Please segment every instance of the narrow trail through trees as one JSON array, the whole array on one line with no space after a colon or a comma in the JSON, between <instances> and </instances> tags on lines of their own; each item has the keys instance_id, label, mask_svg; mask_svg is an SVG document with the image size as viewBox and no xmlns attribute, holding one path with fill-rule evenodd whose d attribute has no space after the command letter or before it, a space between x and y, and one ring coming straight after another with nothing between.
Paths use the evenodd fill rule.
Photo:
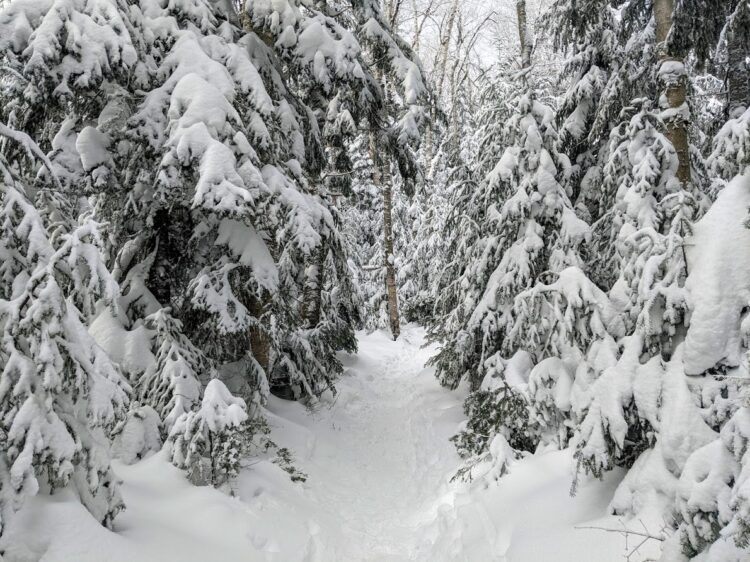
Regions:
<instances>
[{"instance_id":1,"label":"narrow trail through trees","mask_svg":"<svg viewBox=\"0 0 750 562\"><path fill-rule=\"evenodd\" d=\"M423 367L433 350L421 349L424 332L408 326L399 340L393 343L383 332L368 335L357 356L347 358L347 372L338 384L339 396L330 408L322 408L313 414L310 429L316 439L308 457L301 463L310 476L306 486L323 511L341 522L340 540L324 541L326 554L317 549L311 560L451 560L445 549L460 541L461 528L455 521L454 494L448 481L459 460L449 439L462 417L462 397L438 387L431 371ZM477 513L476 524L488 518ZM489 547L492 538L486 535L483 540Z\"/></svg>"}]
</instances>

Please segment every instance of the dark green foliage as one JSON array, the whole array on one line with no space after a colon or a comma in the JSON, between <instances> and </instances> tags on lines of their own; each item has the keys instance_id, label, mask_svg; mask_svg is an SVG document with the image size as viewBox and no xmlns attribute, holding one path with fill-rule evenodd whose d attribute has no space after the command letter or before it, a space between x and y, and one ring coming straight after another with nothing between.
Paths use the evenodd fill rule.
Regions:
<instances>
[{"instance_id":1,"label":"dark green foliage","mask_svg":"<svg viewBox=\"0 0 750 562\"><path fill-rule=\"evenodd\" d=\"M451 438L462 458L468 458L485 453L495 435L502 434L514 450L533 452L538 441L530 430L527 399L505 384L496 390L481 390L473 392L464 402L464 411L468 418L466 428Z\"/></svg>"}]
</instances>

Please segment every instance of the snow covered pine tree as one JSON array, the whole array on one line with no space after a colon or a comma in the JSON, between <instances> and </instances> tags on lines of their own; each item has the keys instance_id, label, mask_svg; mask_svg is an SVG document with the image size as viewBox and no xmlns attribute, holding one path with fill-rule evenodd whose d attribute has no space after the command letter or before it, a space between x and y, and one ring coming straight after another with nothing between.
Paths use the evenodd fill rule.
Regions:
<instances>
[{"instance_id":1,"label":"snow covered pine tree","mask_svg":"<svg viewBox=\"0 0 750 562\"><path fill-rule=\"evenodd\" d=\"M108 526L122 507L116 479L110 467L108 433L123 415L128 403L128 387L117 366L96 344L85 328L86 319L76 305L84 299L97 297L114 307L117 287L104 266L99 247L100 238L95 223L89 222L60 237L58 250L50 242L40 214L31 202L15 168L21 166L29 172L40 160L51 169L51 164L28 136L0 124L0 134L12 144L0 158L0 222L0 260L3 264L0 279L0 325L2 329L0 388L0 501L1 532L12 526L14 512L20 508L28 497L71 485L82 502L97 520Z\"/></svg>"}]
</instances>

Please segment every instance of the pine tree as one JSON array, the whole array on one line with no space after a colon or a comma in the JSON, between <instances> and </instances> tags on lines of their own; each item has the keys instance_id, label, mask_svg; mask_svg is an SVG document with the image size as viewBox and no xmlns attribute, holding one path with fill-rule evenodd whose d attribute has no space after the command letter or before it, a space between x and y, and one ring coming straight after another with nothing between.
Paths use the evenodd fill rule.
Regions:
<instances>
[{"instance_id":1,"label":"pine tree","mask_svg":"<svg viewBox=\"0 0 750 562\"><path fill-rule=\"evenodd\" d=\"M141 404L145 404L155 409L164 425L164 430L167 434L179 416L194 409L200 398L202 386L199 378L211 375L211 365L207 359L183 334L181 323L171 315L169 310L161 309L145 318L145 327L153 332L154 352L155 360L135 383L135 391Z\"/></svg>"},{"instance_id":2,"label":"pine tree","mask_svg":"<svg viewBox=\"0 0 750 562\"><path fill-rule=\"evenodd\" d=\"M247 427L248 417L244 401L232 395L219 380L213 379L207 384L199 410L186 412L177 418L168 438L172 462L177 467L186 470L189 480L196 485L212 485L219 488L238 473L243 450L243 440L248 439L249 427Z\"/></svg>"},{"instance_id":3,"label":"pine tree","mask_svg":"<svg viewBox=\"0 0 750 562\"><path fill-rule=\"evenodd\" d=\"M529 84L531 67L531 39L526 30L525 5L519 1L518 8L521 65L517 86L502 133L502 154L477 191L468 195L464 208L479 210L471 219L478 224L476 238L470 245L471 250L460 283L464 296L457 299L457 310L450 314L461 323L449 334L440 352L433 360L440 381L454 388L465 375L476 393L467 400L468 427L458 438L460 446L481 458L495 435L502 435L511 447L532 452L539 438L529 428L528 399L525 388L528 372L519 376L510 376L512 361L503 358L513 356L520 348L509 335L514 332L514 302L519 295L539 282L568 268L583 265L578 250L588 235L588 226L576 216L564 185L570 162L557 149L557 136L552 109L538 101L535 89ZM470 435L480 427L483 437L477 440Z\"/></svg>"},{"instance_id":4,"label":"pine tree","mask_svg":"<svg viewBox=\"0 0 750 562\"><path fill-rule=\"evenodd\" d=\"M445 256L442 269L436 277L433 317L428 324L428 337L430 341L443 343L442 349L430 362L438 366L437 373L440 383L453 389L463 380L471 380L475 386L478 381L471 378L470 369L476 361L476 349L464 328L469 310L463 303L477 301L481 287L473 282L474 270L484 262L473 265L474 255L478 255L488 241L480 237L480 225L485 224L488 198L478 196L480 179L490 172L502 155L503 137L502 125L509 117L509 107L505 100L509 93L504 79L501 75L492 78L480 97L480 105L476 131L466 149L446 178L449 210L446 215L442 251Z\"/></svg>"},{"instance_id":5,"label":"pine tree","mask_svg":"<svg viewBox=\"0 0 750 562\"><path fill-rule=\"evenodd\" d=\"M3 531L27 498L40 492L51 493L70 484L74 486L81 501L97 520L108 526L123 506L110 465L108 433L123 415L128 403L128 387L118 369L88 334L82 313L76 306L84 296L98 298L114 306L118 287L107 277L101 279L103 268L93 224L87 224L62 237L56 250L50 243L40 214L31 202L16 170L33 168L35 162L17 159L11 162L0 155L2 197L0 251L4 265L0 293L0 324L3 332L0 353L0 408L2 453L0 457L0 511ZM27 135L0 125L0 134L21 145L31 158L42 153Z\"/></svg>"},{"instance_id":6,"label":"pine tree","mask_svg":"<svg viewBox=\"0 0 750 562\"><path fill-rule=\"evenodd\" d=\"M670 359L682 332L688 307L683 287L687 272L683 245L697 210L696 198L678 178L677 155L666 137L660 131L665 128L647 103L626 124L612 132L610 158L605 168L608 177L618 185L614 208L603 218L601 225L609 223L611 238L602 245L601 262L620 260L619 273L609 295L622 311L627 334L633 334L623 341L624 350L620 358L601 363L593 354L588 361L596 380L591 382L591 371L578 381L585 389L591 385L590 403L578 403L578 415L582 421L577 443L580 462L595 474L616 464L633 462L634 455L653 441L651 422L637 413L637 404L630 386L616 397L606 390L618 378L631 379L638 370L639 358L643 352L654 358L649 364L655 370L662 357ZM604 460L602 445L589 446L590 439L601 441L603 431L608 459ZM628 435L629 451L622 448L625 437L624 428ZM613 421L612 416L620 420L628 420L625 426ZM607 405L597 404L601 400L607 400ZM620 402L616 410L612 406Z\"/></svg>"},{"instance_id":7,"label":"pine tree","mask_svg":"<svg viewBox=\"0 0 750 562\"><path fill-rule=\"evenodd\" d=\"M557 109L557 119L559 126L559 147L570 159L572 164L571 173L572 199L580 212L588 213L591 219L596 220L605 206L599 202L597 186L602 180L602 160L606 153L607 134L613 126L622 103L622 91L626 86L622 73L620 61L623 51L618 41L616 25L608 0L588 0L582 1L556 0L543 17L544 24L551 24L553 47L568 56L560 77L574 76Z\"/></svg>"}]
</instances>

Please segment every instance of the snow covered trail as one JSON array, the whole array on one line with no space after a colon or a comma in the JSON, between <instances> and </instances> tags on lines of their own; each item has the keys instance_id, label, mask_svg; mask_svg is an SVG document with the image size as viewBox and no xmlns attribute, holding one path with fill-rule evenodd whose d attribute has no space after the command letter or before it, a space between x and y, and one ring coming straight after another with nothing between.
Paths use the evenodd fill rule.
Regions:
<instances>
[{"instance_id":1,"label":"snow covered trail","mask_svg":"<svg viewBox=\"0 0 750 562\"><path fill-rule=\"evenodd\" d=\"M23 533L4 537L2 562L288 562L621 562L639 540L631 536L628 545L621 534L576 528L588 526L621 529L622 522L604 513L622 473L612 473L603 481L581 482L576 497L570 497L572 456L568 450L535 455L513 465L511 473L498 482L449 483L460 461L450 440L464 417L462 405L466 390L449 391L438 386L431 369L423 367L435 348L423 348L424 330L408 325L396 343L384 333L359 334L360 349L356 356L343 356L346 371L337 384L338 396L325 399L311 411L300 404L271 398L267 413L274 442L293 451L296 467L308 474L307 482L295 483L270 459L251 459L234 484L234 498L208 487L194 487L161 453L130 466L116 464L127 509L117 519L114 533L103 528L66 492L34 498L17 520ZM638 562L654 556L653 544L647 544L629 561Z\"/></svg>"},{"instance_id":2,"label":"snow covered trail","mask_svg":"<svg viewBox=\"0 0 750 562\"><path fill-rule=\"evenodd\" d=\"M462 418L462 397L439 387L431 373L423 367L432 352L421 348L423 341L422 331L410 326L396 343L381 332L362 337L359 355L347 358L347 372L337 385L339 393L330 408L322 407L306 424L314 438L305 458L300 458L300 463L309 473L307 492L322 509L318 516L340 521L340 533L326 542L325 552L320 552L320 560L435 560L439 555L432 551L440 512L451 509L440 500L447 492L449 475L455 470L458 459L449 440Z\"/></svg>"}]
</instances>

